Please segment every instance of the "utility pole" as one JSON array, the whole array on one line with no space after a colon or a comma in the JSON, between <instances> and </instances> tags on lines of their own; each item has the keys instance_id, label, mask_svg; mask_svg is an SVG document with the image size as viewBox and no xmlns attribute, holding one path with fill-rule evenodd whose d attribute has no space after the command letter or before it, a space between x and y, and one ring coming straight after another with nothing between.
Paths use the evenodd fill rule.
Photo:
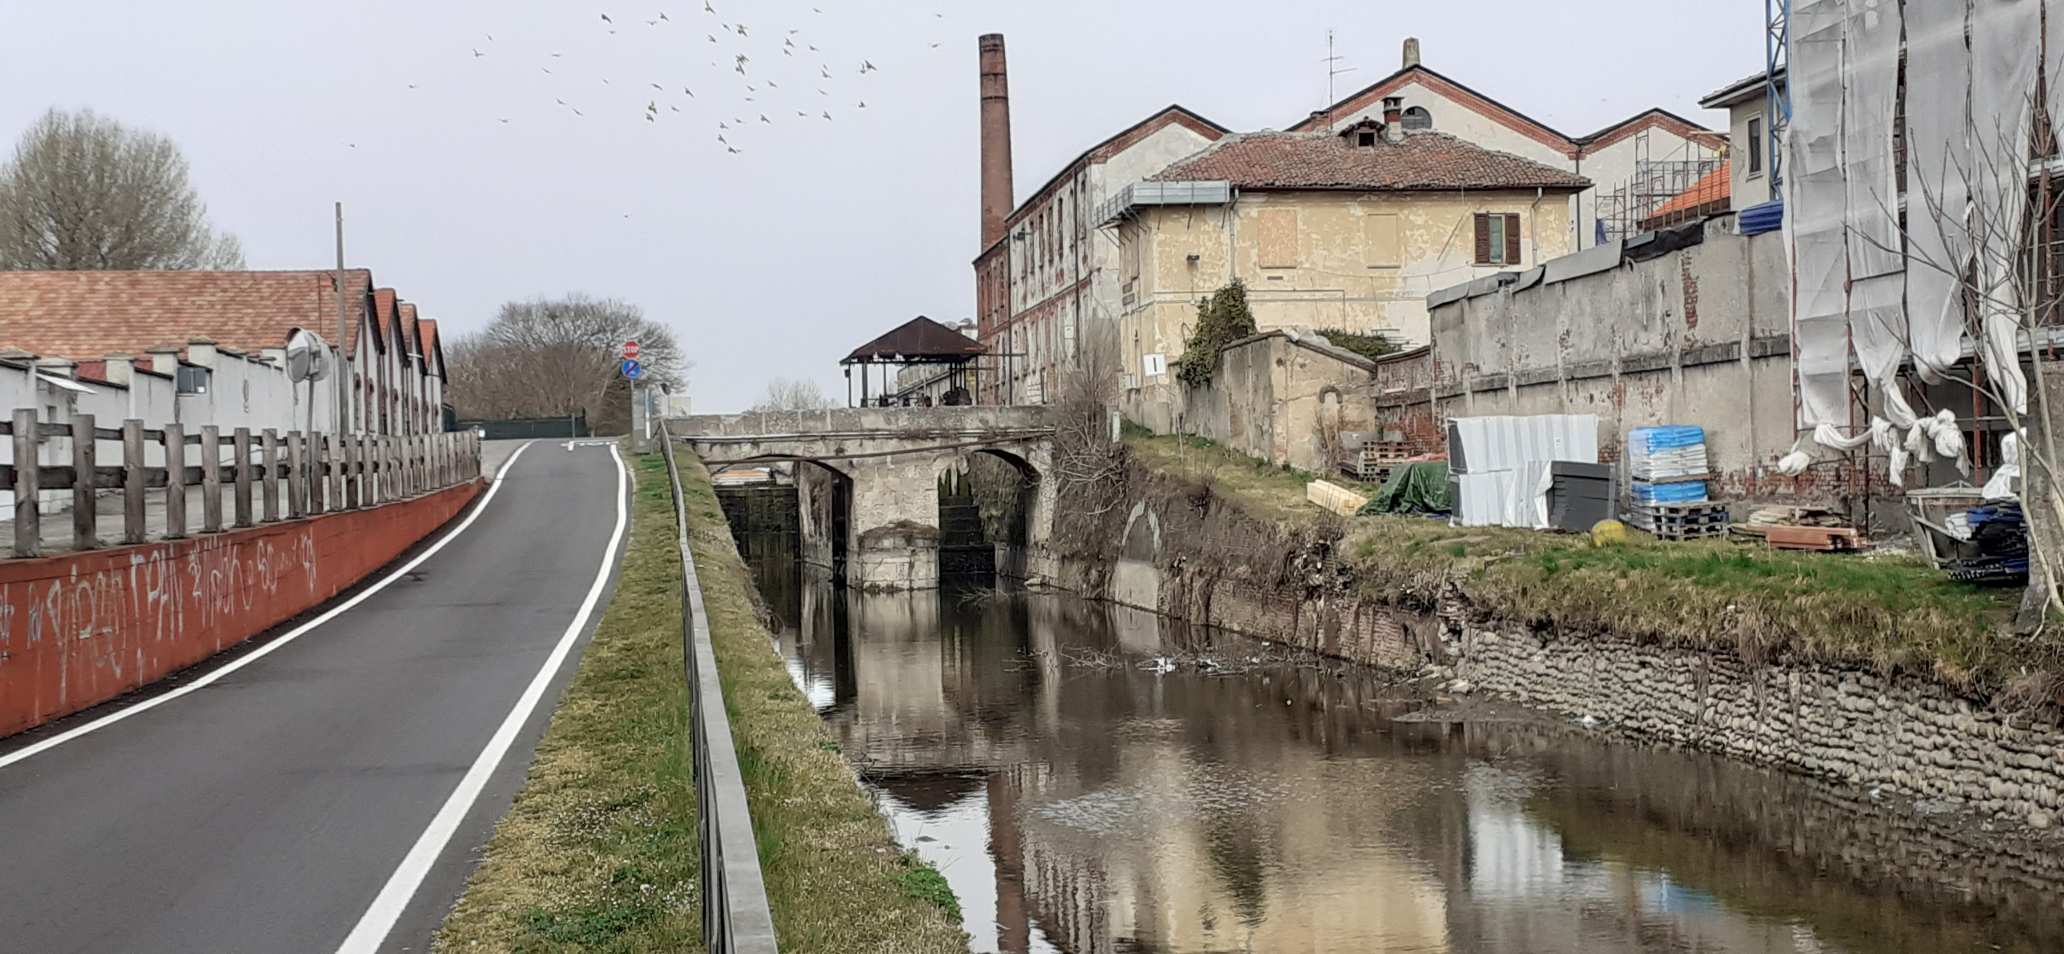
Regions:
<instances>
[{"instance_id":1,"label":"utility pole","mask_svg":"<svg viewBox=\"0 0 2064 954\"><path fill-rule=\"evenodd\" d=\"M337 404L335 416L336 433L341 441L347 425L348 378L350 373L347 296L342 203L335 202L335 239L337 258L336 288L337 292L338 332L336 347L339 358L337 372Z\"/></svg>"}]
</instances>

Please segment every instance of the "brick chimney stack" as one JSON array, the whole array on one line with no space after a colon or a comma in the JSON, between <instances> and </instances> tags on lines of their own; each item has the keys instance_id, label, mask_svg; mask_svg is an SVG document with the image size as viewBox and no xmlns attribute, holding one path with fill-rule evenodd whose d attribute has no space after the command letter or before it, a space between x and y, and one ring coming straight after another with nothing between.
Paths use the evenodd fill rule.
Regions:
<instances>
[{"instance_id":1,"label":"brick chimney stack","mask_svg":"<svg viewBox=\"0 0 2064 954\"><path fill-rule=\"evenodd\" d=\"M981 158L981 222L982 248L986 250L1004 237L1005 225L1014 203L1008 87L1004 37L1000 34L984 34L979 39L980 100L981 116L980 140Z\"/></svg>"},{"instance_id":2,"label":"brick chimney stack","mask_svg":"<svg viewBox=\"0 0 2064 954\"><path fill-rule=\"evenodd\" d=\"M1403 138L1402 111L1402 98L1397 96L1389 96L1382 99L1383 132L1385 140L1392 143L1400 142Z\"/></svg>"}]
</instances>

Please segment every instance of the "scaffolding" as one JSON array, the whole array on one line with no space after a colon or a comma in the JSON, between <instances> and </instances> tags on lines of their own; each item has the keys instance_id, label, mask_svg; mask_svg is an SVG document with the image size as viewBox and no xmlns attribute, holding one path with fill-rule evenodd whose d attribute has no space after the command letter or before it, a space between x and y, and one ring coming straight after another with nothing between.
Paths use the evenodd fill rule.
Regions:
<instances>
[{"instance_id":1,"label":"scaffolding","mask_svg":"<svg viewBox=\"0 0 2064 954\"><path fill-rule=\"evenodd\" d=\"M1650 131L1646 128L1633 136L1634 174L1613 188L1599 188L1595 204L1599 242L1609 242L1726 210L1731 193L1725 151L1694 139L1673 139L1675 144L1660 156L1654 155Z\"/></svg>"}]
</instances>

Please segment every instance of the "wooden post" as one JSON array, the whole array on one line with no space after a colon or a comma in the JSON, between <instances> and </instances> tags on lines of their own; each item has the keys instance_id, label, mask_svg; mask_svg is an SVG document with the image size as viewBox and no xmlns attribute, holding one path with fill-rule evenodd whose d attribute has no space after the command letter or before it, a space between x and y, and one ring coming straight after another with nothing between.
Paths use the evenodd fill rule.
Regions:
<instances>
[{"instance_id":1,"label":"wooden post","mask_svg":"<svg viewBox=\"0 0 2064 954\"><path fill-rule=\"evenodd\" d=\"M279 452L279 438L276 428L265 428L261 435L261 463L263 474L260 486L262 503L261 520L268 523L280 520L278 472Z\"/></svg>"},{"instance_id":2,"label":"wooden post","mask_svg":"<svg viewBox=\"0 0 2064 954\"><path fill-rule=\"evenodd\" d=\"M345 508L345 492L344 445L347 435L341 434L325 435L325 453L326 491L325 512L334 512Z\"/></svg>"},{"instance_id":3,"label":"wooden post","mask_svg":"<svg viewBox=\"0 0 2064 954\"><path fill-rule=\"evenodd\" d=\"M236 458L234 477L234 526L241 528L253 526L253 506L252 469L250 456L251 444L251 434L249 428L239 426L233 431L233 448Z\"/></svg>"},{"instance_id":4,"label":"wooden post","mask_svg":"<svg viewBox=\"0 0 2064 954\"><path fill-rule=\"evenodd\" d=\"M142 421L138 419L124 420L122 428L124 483L124 543L132 545L144 543L147 536L146 511L146 464Z\"/></svg>"},{"instance_id":5,"label":"wooden post","mask_svg":"<svg viewBox=\"0 0 2064 954\"><path fill-rule=\"evenodd\" d=\"M307 515L307 465L304 435L300 432L289 432L287 436L288 454L288 513L291 518L298 519Z\"/></svg>"},{"instance_id":6,"label":"wooden post","mask_svg":"<svg viewBox=\"0 0 2064 954\"><path fill-rule=\"evenodd\" d=\"M95 473L97 441L94 434L94 416L89 414L74 414L71 419L72 466L74 471L73 494L73 545L75 550L88 550L97 548L97 509L95 495Z\"/></svg>"},{"instance_id":7,"label":"wooden post","mask_svg":"<svg viewBox=\"0 0 2064 954\"><path fill-rule=\"evenodd\" d=\"M39 485L40 439L36 408L15 408L12 417L12 446L14 473L13 489L15 497L13 555L17 557L35 557L40 555Z\"/></svg>"},{"instance_id":8,"label":"wooden post","mask_svg":"<svg viewBox=\"0 0 2064 954\"><path fill-rule=\"evenodd\" d=\"M330 497L329 450L332 435L318 432L310 434L309 485L310 495L308 513L312 516L326 512Z\"/></svg>"},{"instance_id":9,"label":"wooden post","mask_svg":"<svg viewBox=\"0 0 2064 954\"><path fill-rule=\"evenodd\" d=\"M361 435L361 464L364 471L364 497L367 506L376 505L382 499L379 495L388 493L384 475L376 473L381 469L380 437L376 435Z\"/></svg>"},{"instance_id":10,"label":"wooden post","mask_svg":"<svg viewBox=\"0 0 2064 954\"><path fill-rule=\"evenodd\" d=\"M219 427L215 425L204 425L201 430L200 456L203 497L203 533L219 533L223 529L222 518L221 482Z\"/></svg>"},{"instance_id":11,"label":"wooden post","mask_svg":"<svg viewBox=\"0 0 2064 954\"><path fill-rule=\"evenodd\" d=\"M186 536L186 477L184 463L184 437L181 424L168 422L163 429L163 454L167 475L165 492L166 536L169 540Z\"/></svg>"},{"instance_id":12,"label":"wooden post","mask_svg":"<svg viewBox=\"0 0 2064 954\"><path fill-rule=\"evenodd\" d=\"M389 503L398 497L390 446L384 438L374 437L369 447L369 455L376 463L377 493L377 503Z\"/></svg>"},{"instance_id":13,"label":"wooden post","mask_svg":"<svg viewBox=\"0 0 2064 954\"><path fill-rule=\"evenodd\" d=\"M347 508L355 509L368 503L364 496L362 486L365 482L365 435L347 435L344 452L346 463L346 484Z\"/></svg>"}]
</instances>

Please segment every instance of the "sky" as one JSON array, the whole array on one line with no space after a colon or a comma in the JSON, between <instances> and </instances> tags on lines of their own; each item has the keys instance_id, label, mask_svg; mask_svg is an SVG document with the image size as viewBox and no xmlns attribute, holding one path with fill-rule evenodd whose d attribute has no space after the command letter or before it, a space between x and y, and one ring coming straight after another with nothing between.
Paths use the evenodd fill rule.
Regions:
<instances>
[{"instance_id":1,"label":"sky","mask_svg":"<svg viewBox=\"0 0 2064 954\"><path fill-rule=\"evenodd\" d=\"M1567 134L1584 134L1655 105L1721 129L1726 116L1698 109L1699 96L1762 68L1762 0L1597 0L1565 4L1512 0L1404 4L1350 0L1098 0L862 2L858 0L710 0L596 0L183 0L0 0L0 141L10 141L48 107L88 108L178 141L216 226L239 236L251 268L326 268L335 265L333 202L345 203L347 257L456 334L484 326L504 301L577 292L629 301L674 329L694 362L690 390L697 412L744 409L774 377L809 378L843 401L838 357L915 314L952 322L973 314L972 259L979 250L977 35L1001 31L1008 42L1016 186L1021 200L1084 149L1174 101L1237 131L1284 127L1326 104L1326 31L1334 30L1341 97L1397 69L1403 37L1420 37L1425 64Z\"/></svg>"}]
</instances>

